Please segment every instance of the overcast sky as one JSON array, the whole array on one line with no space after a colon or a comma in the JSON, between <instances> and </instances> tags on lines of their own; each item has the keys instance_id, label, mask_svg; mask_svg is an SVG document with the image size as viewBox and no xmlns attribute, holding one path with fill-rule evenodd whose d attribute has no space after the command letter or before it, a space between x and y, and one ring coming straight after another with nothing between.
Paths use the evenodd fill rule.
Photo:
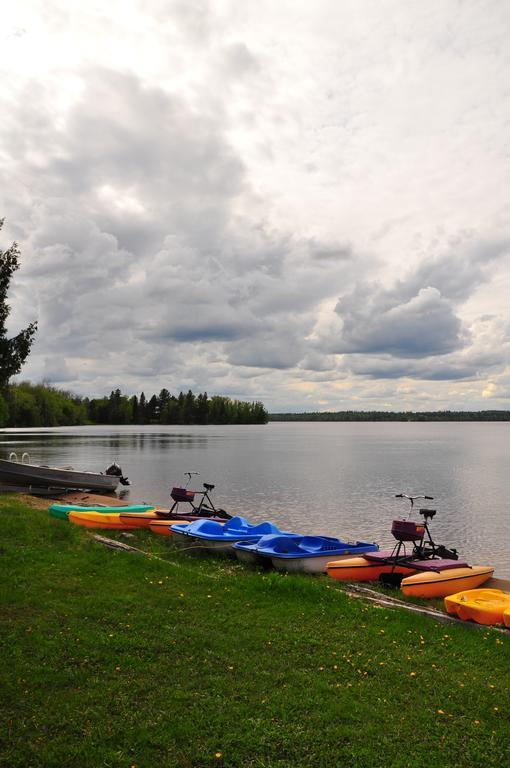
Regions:
<instances>
[{"instance_id":1,"label":"overcast sky","mask_svg":"<svg viewBox=\"0 0 510 768\"><path fill-rule=\"evenodd\" d=\"M119 387L126 393L188 390L263 401L270 410L510 408L510 2L503 0L110 0L106 3L70 0L19 0L3 8L0 36L0 215L6 218L0 245L19 241L23 263L11 286L11 333L37 318L40 332L21 376L96 397Z\"/></svg>"}]
</instances>

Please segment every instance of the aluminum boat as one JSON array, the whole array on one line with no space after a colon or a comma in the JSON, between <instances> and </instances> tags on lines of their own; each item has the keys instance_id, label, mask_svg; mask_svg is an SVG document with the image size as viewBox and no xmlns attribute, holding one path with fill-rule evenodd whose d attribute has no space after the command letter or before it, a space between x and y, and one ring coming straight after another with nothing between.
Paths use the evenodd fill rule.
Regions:
<instances>
[{"instance_id":1,"label":"aluminum boat","mask_svg":"<svg viewBox=\"0 0 510 768\"><path fill-rule=\"evenodd\" d=\"M129 484L128 480L122 476L122 471L118 465L114 463L107 468L104 473L99 473L77 470L72 467L53 467L31 463L29 455L25 452L19 462L15 453L11 452L9 460L0 459L0 483L25 487L28 491L32 488L77 489L92 491L112 492L116 490L119 484Z\"/></svg>"}]
</instances>

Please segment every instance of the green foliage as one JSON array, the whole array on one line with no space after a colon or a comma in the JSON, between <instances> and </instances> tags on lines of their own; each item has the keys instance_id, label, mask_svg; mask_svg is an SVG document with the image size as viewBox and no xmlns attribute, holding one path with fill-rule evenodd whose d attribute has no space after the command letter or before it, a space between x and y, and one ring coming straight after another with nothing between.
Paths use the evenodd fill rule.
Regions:
<instances>
[{"instance_id":1,"label":"green foliage","mask_svg":"<svg viewBox=\"0 0 510 768\"><path fill-rule=\"evenodd\" d=\"M22 366L29 353L37 327L37 323L33 322L11 339L6 338L6 329L5 325L10 312L10 307L7 303L7 293L13 273L18 269L20 252L15 242L5 251L0 250L0 388L4 388L12 376L20 372ZM0 219L0 231L2 228L4 219Z\"/></svg>"},{"instance_id":2,"label":"green foliage","mask_svg":"<svg viewBox=\"0 0 510 768\"><path fill-rule=\"evenodd\" d=\"M122 395L118 388L107 398L94 399L87 401L89 421L93 423L120 424L259 424L268 422L268 413L261 402L245 402L219 396L208 397L207 393L194 394L190 389L187 393L180 392L178 396L171 395L167 389L162 389L158 395L154 394L148 400L144 392L130 397Z\"/></svg>"},{"instance_id":3,"label":"green foliage","mask_svg":"<svg viewBox=\"0 0 510 768\"><path fill-rule=\"evenodd\" d=\"M259 424L267 422L267 412L261 402L248 403L218 396L209 399L206 393L195 395L190 390L187 394L181 393L176 397L164 389L157 395L152 395L148 401L144 393L130 397L122 394L119 388L111 392L110 397L94 398L81 398L68 392L46 385L33 385L25 382L11 385L6 389L5 400L0 395L0 426L18 427L57 426L71 426L83 424Z\"/></svg>"},{"instance_id":4,"label":"green foliage","mask_svg":"<svg viewBox=\"0 0 510 768\"><path fill-rule=\"evenodd\" d=\"M0 428L6 427L8 425L9 415L9 407L4 397L0 393Z\"/></svg>"},{"instance_id":5,"label":"green foliage","mask_svg":"<svg viewBox=\"0 0 510 768\"><path fill-rule=\"evenodd\" d=\"M326 412L290 413L273 413L268 416L268 421L336 421L340 422L351 421L438 421L510 421L510 411L500 410L472 411L446 411L416 412L409 411L401 412L377 411L348 411Z\"/></svg>"},{"instance_id":6,"label":"green foliage","mask_svg":"<svg viewBox=\"0 0 510 768\"><path fill-rule=\"evenodd\" d=\"M25 382L11 385L7 388L6 397L9 410L8 426L12 427L63 426L72 426L87 423L87 410L85 402L80 398L67 392L44 385L34 385Z\"/></svg>"}]
</instances>

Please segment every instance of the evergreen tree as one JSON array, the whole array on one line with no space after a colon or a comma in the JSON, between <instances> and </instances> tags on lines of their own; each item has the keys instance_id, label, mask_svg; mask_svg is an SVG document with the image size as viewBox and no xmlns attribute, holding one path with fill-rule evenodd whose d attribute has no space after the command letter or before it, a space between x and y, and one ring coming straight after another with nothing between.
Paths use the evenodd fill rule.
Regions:
<instances>
[{"instance_id":1,"label":"evergreen tree","mask_svg":"<svg viewBox=\"0 0 510 768\"><path fill-rule=\"evenodd\" d=\"M20 372L21 368L29 353L37 327L37 322L31 323L14 337L10 339L6 339L6 329L5 325L10 312L10 308L6 301L8 289L12 275L18 269L20 252L15 242L5 251L0 251L0 388L4 388L12 376ZM4 219L0 219L0 231L3 225Z\"/></svg>"},{"instance_id":2,"label":"evergreen tree","mask_svg":"<svg viewBox=\"0 0 510 768\"><path fill-rule=\"evenodd\" d=\"M194 395L191 390L188 390L184 400L184 410L183 423L187 424L191 424L195 423L195 399Z\"/></svg>"},{"instance_id":3,"label":"evergreen tree","mask_svg":"<svg viewBox=\"0 0 510 768\"><path fill-rule=\"evenodd\" d=\"M162 388L160 392L158 397L159 405L159 415L161 421L161 415L167 407L170 400L170 392L166 388Z\"/></svg>"},{"instance_id":4,"label":"evergreen tree","mask_svg":"<svg viewBox=\"0 0 510 768\"><path fill-rule=\"evenodd\" d=\"M143 424L146 422L146 400L144 392L142 392L139 399L138 408L138 423Z\"/></svg>"},{"instance_id":5,"label":"evergreen tree","mask_svg":"<svg viewBox=\"0 0 510 768\"><path fill-rule=\"evenodd\" d=\"M175 423L181 424L185 424L185 397L182 391L181 391L178 396L177 400L176 419Z\"/></svg>"},{"instance_id":6,"label":"evergreen tree","mask_svg":"<svg viewBox=\"0 0 510 768\"><path fill-rule=\"evenodd\" d=\"M208 424L208 396L206 392L202 394L198 394L195 401L196 405L195 412L196 410L196 423L201 424Z\"/></svg>"},{"instance_id":7,"label":"evergreen tree","mask_svg":"<svg viewBox=\"0 0 510 768\"><path fill-rule=\"evenodd\" d=\"M159 415L160 411L159 406L159 401L156 395L152 395L146 406L146 420L150 423L154 423L159 421Z\"/></svg>"},{"instance_id":8,"label":"evergreen tree","mask_svg":"<svg viewBox=\"0 0 510 768\"><path fill-rule=\"evenodd\" d=\"M172 395L168 401L162 409L160 415L160 424L173 424L178 423L178 401L176 397Z\"/></svg>"}]
</instances>

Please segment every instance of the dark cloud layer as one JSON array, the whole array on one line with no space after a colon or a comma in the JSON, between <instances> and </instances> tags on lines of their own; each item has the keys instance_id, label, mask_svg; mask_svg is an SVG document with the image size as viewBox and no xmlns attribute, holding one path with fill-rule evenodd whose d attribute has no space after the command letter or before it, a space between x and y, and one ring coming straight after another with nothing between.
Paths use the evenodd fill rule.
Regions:
<instances>
[{"instance_id":1,"label":"dark cloud layer","mask_svg":"<svg viewBox=\"0 0 510 768\"><path fill-rule=\"evenodd\" d=\"M387 353L396 357L416 357L447 354L462 346L461 323L454 313L450 302L443 298L437 289L429 286L420 289L417 294L408 300L397 304L396 297L391 298L384 292L378 292L374 285L363 285L337 304L336 311L343 321L343 326L338 345L332 349L336 352L377 353Z\"/></svg>"}]
</instances>

